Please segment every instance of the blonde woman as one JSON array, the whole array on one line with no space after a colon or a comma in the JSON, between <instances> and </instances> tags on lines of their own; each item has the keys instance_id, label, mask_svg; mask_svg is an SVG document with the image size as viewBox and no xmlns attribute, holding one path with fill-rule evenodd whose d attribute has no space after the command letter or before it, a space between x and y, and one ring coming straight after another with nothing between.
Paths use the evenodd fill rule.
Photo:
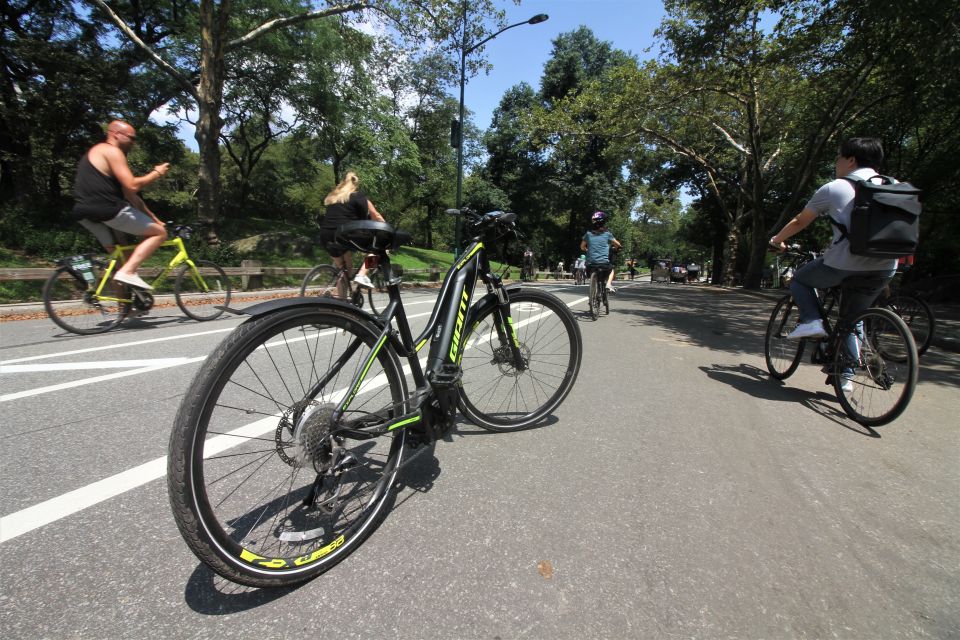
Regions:
<instances>
[{"instance_id":1,"label":"blonde woman","mask_svg":"<svg viewBox=\"0 0 960 640\"><path fill-rule=\"evenodd\" d=\"M359 179L355 172L346 172L344 179L325 197L326 212L320 227L320 238L338 268L346 268L349 274L352 267L352 256L349 250L335 241L335 233L338 226L348 222L369 219L382 222L386 222L372 202L358 189ZM372 289L373 285L366 273L367 270L365 264L360 267L354 280L355 284Z\"/></svg>"}]
</instances>

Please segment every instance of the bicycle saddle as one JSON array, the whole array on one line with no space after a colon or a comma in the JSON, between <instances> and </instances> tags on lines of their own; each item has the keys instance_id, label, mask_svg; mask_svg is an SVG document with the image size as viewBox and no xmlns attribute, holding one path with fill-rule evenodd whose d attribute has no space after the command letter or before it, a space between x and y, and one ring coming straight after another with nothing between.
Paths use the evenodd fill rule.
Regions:
<instances>
[{"instance_id":1,"label":"bicycle saddle","mask_svg":"<svg viewBox=\"0 0 960 640\"><path fill-rule=\"evenodd\" d=\"M342 224L336 229L335 240L340 243L347 245L363 252L381 252L387 250L394 250L405 244L410 244L412 237L408 233L397 230L391 225L384 222L365 220L360 220Z\"/></svg>"}]
</instances>

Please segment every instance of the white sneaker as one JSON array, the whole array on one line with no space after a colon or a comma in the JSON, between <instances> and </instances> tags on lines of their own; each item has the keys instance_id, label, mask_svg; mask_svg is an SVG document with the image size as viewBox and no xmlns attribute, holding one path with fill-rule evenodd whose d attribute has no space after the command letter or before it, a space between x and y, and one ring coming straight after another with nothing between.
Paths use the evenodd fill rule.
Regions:
<instances>
[{"instance_id":1,"label":"white sneaker","mask_svg":"<svg viewBox=\"0 0 960 640\"><path fill-rule=\"evenodd\" d=\"M795 329L786 336L787 339L792 340L820 338L825 338L827 334L824 328L822 320L817 319L815 320L799 324Z\"/></svg>"},{"instance_id":2,"label":"white sneaker","mask_svg":"<svg viewBox=\"0 0 960 640\"><path fill-rule=\"evenodd\" d=\"M374 288L372 283L367 275L357 275L354 279L354 283L359 286L366 288Z\"/></svg>"},{"instance_id":3,"label":"white sneaker","mask_svg":"<svg viewBox=\"0 0 960 640\"><path fill-rule=\"evenodd\" d=\"M137 274L130 275L118 272L113 276L113 280L135 287L147 290L152 290L152 286L145 282Z\"/></svg>"},{"instance_id":4,"label":"white sneaker","mask_svg":"<svg viewBox=\"0 0 960 640\"><path fill-rule=\"evenodd\" d=\"M841 390L845 393L852 393L853 389L852 374L842 374L841 379L842 377Z\"/></svg>"}]
</instances>

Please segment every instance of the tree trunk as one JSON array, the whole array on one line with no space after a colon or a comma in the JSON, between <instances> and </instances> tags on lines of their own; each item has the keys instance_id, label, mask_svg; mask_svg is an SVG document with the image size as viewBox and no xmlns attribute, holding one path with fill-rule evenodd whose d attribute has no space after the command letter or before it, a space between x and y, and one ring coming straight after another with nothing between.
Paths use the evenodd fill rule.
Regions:
<instances>
[{"instance_id":1,"label":"tree trunk","mask_svg":"<svg viewBox=\"0 0 960 640\"><path fill-rule=\"evenodd\" d=\"M743 284L746 289L759 289L761 284L762 272L765 260L767 243L768 239L764 213L760 204L761 200L757 200L752 211L752 225L749 261Z\"/></svg>"},{"instance_id":2,"label":"tree trunk","mask_svg":"<svg viewBox=\"0 0 960 640\"><path fill-rule=\"evenodd\" d=\"M728 229L724 245L723 268L723 277L722 284L726 286L733 286L737 284L736 271L736 260L739 244L738 234L736 228L736 222L732 222Z\"/></svg>"},{"instance_id":3,"label":"tree trunk","mask_svg":"<svg viewBox=\"0 0 960 640\"><path fill-rule=\"evenodd\" d=\"M219 136L222 124L220 117L223 89L224 67L224 49L227 17L230 11L231 0L222 0L218 8L214 0L201 0L200 7L201 37L201 72L198 105L199 114L195 136L198 144L200 159L198 190L198 215L200 222L208 225L206 239L209 245L218 245L220 241L216 233L216 225L219 221L221 201Z\"/></svg>"}]
</instances>

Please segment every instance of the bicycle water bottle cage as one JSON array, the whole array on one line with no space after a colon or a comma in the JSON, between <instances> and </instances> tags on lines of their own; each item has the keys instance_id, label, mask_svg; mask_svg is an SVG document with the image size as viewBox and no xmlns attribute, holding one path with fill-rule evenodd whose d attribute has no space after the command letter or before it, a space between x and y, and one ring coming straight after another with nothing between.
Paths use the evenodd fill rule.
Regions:
<instances>
[{"instance_id":1,"label":"bicycle water bottle cage","mask_svg":"<svg viewBox=\"0 0 960 640\"><path fill-rule=\"evenodd\" d=\"M394 250L404 245L411 243L412 237L408 233L397 230L391 225L384 222L365 220L343 223L337 229L335 235L335 241L365 253L376 253L384 256L387 250Z\"/></svg>"}]
</instances>

